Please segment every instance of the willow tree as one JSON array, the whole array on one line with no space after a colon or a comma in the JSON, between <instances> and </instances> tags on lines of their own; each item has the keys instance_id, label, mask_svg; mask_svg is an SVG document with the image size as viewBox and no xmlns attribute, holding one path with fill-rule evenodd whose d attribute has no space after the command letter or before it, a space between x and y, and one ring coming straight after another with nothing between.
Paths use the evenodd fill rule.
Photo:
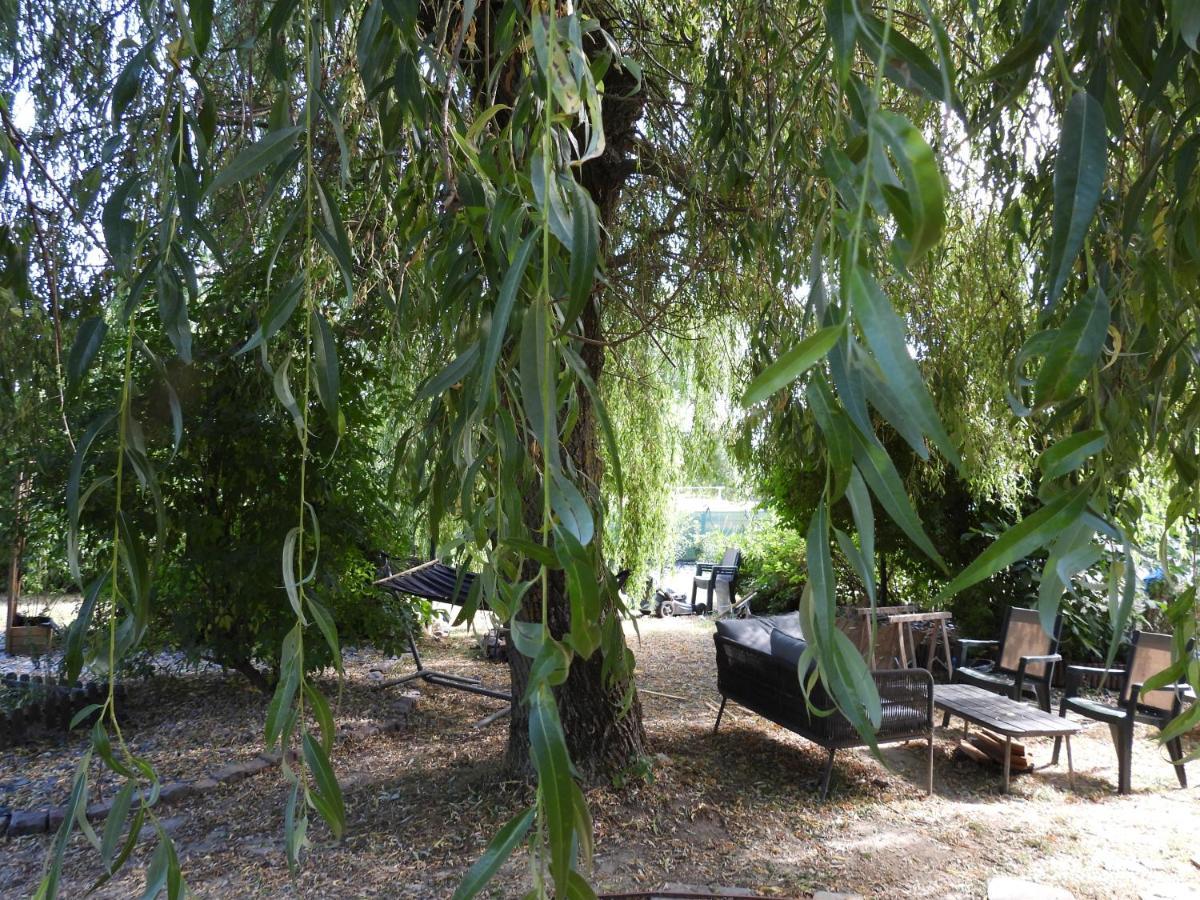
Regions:
<instances>
[{"instance_id":1,"label":"willow tree","mask_svg":"<svg viewBox=\"0 0 1200 900\"><path fill-rule=\"evenodd\" d=\"M509 763L537 774L536 802L511 820L462 884L464 896L479 889L516 845L531 845L536 892L584 897L592 831L575 772L594 776L629 765L645 746L614 580L605 561L602 443L619 491L621 455L602 404L605 364L627 338L702 320L751 330L772 317L789 325L778 356L747 389L751 408L785 388L819 436L824 481L809 521L804 626L830 697L868 735L880 708L862 659L833 626L835 541L872 592L877 509L937 565L942 563L878 434L890 427L918 458L969 473L987 417L942 417L938 405L1007 403L1048 442L1039 462L1043 503L947 585L950 594L1040 547L1050 547L1042 610L1051 620L1065 581L1103 552L1111 556L1114 633L1126 622L1137 581L1129 541L1138 519L1127 484L1146 460L1164 460L1173 479L1169 529L1198 510L1195 263L1197 20L1178 4L1039 0L1015 4L720 2L710 7L653 9L618 1L581 4L403 0L62 4L47 0L3 8L5 193L62 200L59 256L78 265L80 245L102 261L103 315L76 323L70 377L107 358L124 374L107 410L79 427L78 456L66 479L73 564L86 607L69 643L72 669L84 662L89 616L102 615L91 660L109 672L145 631L163 531L156 477L185 428L147 445L137 398L164 371L147 333L187 366L210 286L249 260L264 271L259 325L239 348L260 360L300 447L295 523L279 538L284 602L296 617L281 646L281 679L266 722L267 743L299 748L285 820L288 861L299 862L311 808L340 835L345 815L332 769L330 709L308 677L305 642L324 641L337 660L334 622L310 588L320 569L320 523L304 487L318 441L345 428L338 346L350 307L378 302L395 311L399 368L428 372L397 459L441 553L472 552L485 561L469 609L485 603L511 623L517 650ZM956 314L939 249L958 202L941 173L945 166L995 200L988 219L1019 272L1008 383L950 376L937 317ZM112 699L103 705L70 800L81 809L93 754L126 778L112 832L97 840L107 873L128 857L119 826L153 818L154 771L124 744ZM1195 579L1172 606L1179 652L1167 678L1200 676L1182 648L1195 627ZM182 876L165 832L150 871L157 886L177 894ZM111 526L103 536L80 531L81 508L110 498ZM43 126L28 134L9 113L30 96ZM48 308L56 269L43 263L33 278ZM922 360L910 354L910 324L919 320ZM60 859L74 825L68 816L54 846ZM1164 738L1195 723L1195 710L1164 732ZM832 526L844 508L856 534ZM56 862L41 889L56 892Z\"/></svg>"}]
</instances>

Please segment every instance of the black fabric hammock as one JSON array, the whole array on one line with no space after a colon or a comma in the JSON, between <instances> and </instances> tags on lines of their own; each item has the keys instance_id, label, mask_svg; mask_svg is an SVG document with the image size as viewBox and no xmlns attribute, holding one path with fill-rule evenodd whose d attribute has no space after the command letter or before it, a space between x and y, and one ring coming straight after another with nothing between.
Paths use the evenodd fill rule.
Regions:
<instances>
[{"instance_id":1,"label":"black fabric hammock","mask_svg":"<svg viewBox=\"0 0 1200 900\"><path fill-rule=\"evenodd\" d=\"M398 572L394 571L392 560L385 556L380 571L383 576L375 584L397 596L412 596L462 607L466 602L476 574L442 564L435 560L410 566ZM429 683L490 697L511 703L511 693L485 687L478 678L453 674L426 668L422 661L411 628L407 634L409 648L418 669L414 673L381 683L380 688L403 684L419 678ZM508 712L508 707L476 723L486 724L499 718Z\"/></svg>"}]
</instances>

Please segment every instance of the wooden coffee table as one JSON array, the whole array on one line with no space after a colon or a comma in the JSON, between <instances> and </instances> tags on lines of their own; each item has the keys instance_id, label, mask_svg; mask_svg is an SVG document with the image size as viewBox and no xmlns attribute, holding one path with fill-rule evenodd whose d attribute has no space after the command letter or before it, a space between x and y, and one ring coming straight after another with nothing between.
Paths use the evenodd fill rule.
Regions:
<instances>
[{"instance_id":1,"label":"wooden coffee table","mask_svg":"<svg viewBox=\"0 0 1200 900\"><path fill-rule=\"evenodd\" d=\"M1080 731L1080 727L1066 718L1052 715L1034 707L968 684L949 684L934 686L934 706L945 713L943 727L947 724L950 717L955 716L1005 737L1003 792L1008 794L1010 783L1012 739L1040 736L1063 737L1066 743L1069 777L1073 785L1073 766L1070 737Z\"/></svg>"}]
</instances>

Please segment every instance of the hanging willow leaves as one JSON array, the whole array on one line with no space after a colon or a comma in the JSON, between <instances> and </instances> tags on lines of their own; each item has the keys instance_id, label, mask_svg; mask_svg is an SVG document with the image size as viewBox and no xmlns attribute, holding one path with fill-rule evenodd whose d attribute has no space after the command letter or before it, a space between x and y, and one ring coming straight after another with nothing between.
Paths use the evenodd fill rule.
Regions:
<instances>
[{"instance_id":1,"label":"hanging willow leaves","mask_svg":"<svg viewBox=\"0 0 1200 900\"><path fill-rule=\"evenodd\" d=\"M303 126L296 125L269 132L257 142L241 151L212 179L207 188L207 194L212 195L231 185L263 172L267 167L285 157L295 144L296 139L304 130Z\"/></svg>"},{"instance_id":2,"label":"hanging willow leaves","mask_svg":"<svg viewBox=\"0 0 1200 900\"><path fill-rule=\"evenodd\" d=\"M742 406L750 406L768 397L793 381L822 359L845 333L845 325L836 325L820 329L807 337L772 363L752 381L742 398Z\"/></svg>"},{"instance_id":3,"label":"hanging willow leaves","mask_svg":"<svg viewBox=\"0 0 1200 900\"><path fill-rule=\"evenodd\" d=\"M1079 91L1072 97L1063 120L1054 173L1054 204L1053 229L1045 275L1047 285L1046 308L1052 308L1060 296L1083 245L1087 231L1095 215L1104 181L1107 154L1104 112L1099 102L1087 92Z\"/></svg>"},{"instance_id":4,"label":"hanging willow leaves","mask_svg":"<svg viewBox=\"0 0 1200 900\"><path fill-rule=\"evenodd\" d=\"M1091 485L1084 485L1059 495L1040 509L1006 531L938 593L938 599L948 599L966 588L987 578L1044 546L1070 524L1076 522L1086 507L1092 490Z\"/></svg>"}]
</instances>

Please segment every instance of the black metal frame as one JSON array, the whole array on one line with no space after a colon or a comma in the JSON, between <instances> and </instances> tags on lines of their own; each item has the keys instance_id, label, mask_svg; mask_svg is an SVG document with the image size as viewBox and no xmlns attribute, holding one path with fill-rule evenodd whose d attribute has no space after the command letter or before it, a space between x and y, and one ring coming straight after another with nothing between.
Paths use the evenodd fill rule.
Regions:
<instances>
[{"instance_id":1,"label":"black metal frame","mask_svg":"<svg viewBox=\"0 0 1200 900\"><path fill-rule=\"evenodd\" d=\"M1060 706L1059 715L1065 717L1068 709L1078 715L1108 724L1118 759L1118 794L1131 793L1132 748L1136 721L1141 721L1161 729L1181 712L1183 691L1188 690L1188 683L1165 684L1161 689L1174 691L1174 699L1170 712L1141 704L1139 698L1143 683L1128 684L1142 631L1133 631L1128 668L1111 668L1075 665L1067 665L1065 690ZM1083 678L1088 675L1099 675L1104 677L1123 674L1118 699L1128 690L1128 696L1116 706L1099 706L1076 703ZM1184 754L1180 737L1165 742L1181 788L1187 788L1186 772L1182 762ZM1051 763L1057 763L1060 751L1061 739L1056 739ZM1195 642L1189 642L1186 652L1191 653Z\"/></svg>"},{"instance_id":2,"label":"black metal frame","mask_svg":"<svg viewBox=\"0 0 1200 900\"><path fill-rule=\"evenodd\" d=\"M802 689L796 667L792 662L715 634L718 686L723 699L712 732L717 733L726 702L731 700L826 749L829 754L822 771L820 794L822 801L828 796L835 751L867 745L854 727L838 710L826 715L811 714ZM876 738L879 744L921 739L928 742L927 793L933 792L933 679L928 671L921 669L875 670L870 673L878 688L884 713ZM833 706L819 681L808 698L816 708L825 709Z\"/></svg>"},{"instance_id":3,"label":"black metal frame","mask_svg":"<svg viewBox=\"0 0 1200 900\"><path fill-rule=\"evenodd\" d=\"M1062 622L1061 614L1057 616L1050 642L1050 653L1042 655L1021 656L1017 669L1002 667L1001 663L1009 636L1009 627L1013 606L1005 610L1000 640L955 639L962 649L952 680L956 683L968 683L997 694L1010 696L1013 700L1022 701L1027 688L1032 689L1042 710L1048 713L1052 712L1050 690L1053 679L1055 664L1062 662L1062 657L1057 651L1060 643ZM967 666L967 658L971 647L997 646L996 662L991 672L994 678L988 679ZM1046 668L1041 676L1033 676L1027 672L1028 665L1044 662ZM944 728L948 722L948 715L942 724Z\"/></svg>"},{"instance_id":4,"label":"black metal frame","mask_svg":"<svg viewBox=\"0 0 1200 900\"><path fill-rule=\"evenodd\" d=\"M420 656L410 622L406 628L406 639L417 670L400 678L385 681L375 686L382 689L407 683L420 678L429 683L493 698L512 703L512 693L482 686L481 679L471 676L463 676L426 668ZM385 577L379 582L380 586L396 595L414 596L462 606L466 586L470 579L460 578L455 583L455 594L435 597L424 593L415 593L406 590L394 583L389 583L388 579L400 577L393 570L390 557L385 556L381 570Z\"/></svg>"}]
</instances>

